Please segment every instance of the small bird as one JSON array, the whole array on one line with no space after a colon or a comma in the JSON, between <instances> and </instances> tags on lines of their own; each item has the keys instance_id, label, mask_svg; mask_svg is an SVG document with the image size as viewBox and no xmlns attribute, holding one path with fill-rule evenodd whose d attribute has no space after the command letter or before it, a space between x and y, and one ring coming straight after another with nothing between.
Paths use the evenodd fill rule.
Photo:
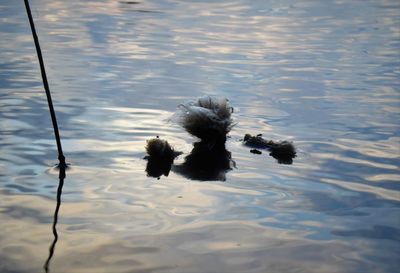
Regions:
<instances>
[{"instance_id":1,"label":"small bird","mask_svg":"<svg viewBox=\"0 0 400 273\"><path fill-rule=\"evenodd\" d=\"M168 176L172 165L175 158L182 153L175 151L167 141L160 139L158 135L157 137L149 140L147 140L146 151L148 155L144 158L148 160L146 168L146 173L147 171L148 176L156 177L159 179L161 175Z\"/></svg>"},{"instance_id":2,"label":"small bird","mask_svg":"<svg viewBox=\"0 0 400 273\"><path fill-rule=\"evenodd\" d=\"M245 145L253 148L255 148L249 151L256 154L259 154L263 153L257 149L266 149L270 151L271 156L278 160L278 163L283 164L293 164L293 158L295 158L297 153L295 147L292 142L286 141L275 142L271 140L266 140L262 137L262 133L255 136L251 136L250 134L245 134L243 141Z\"/></svg>"},{"instance_id":3,"label":"small bird","mask_svg":"<svg viewBox=\"0 0 400 273\"><path fill-rule=\"evenodd\" d=\"M168 142L168 141L160 139L159 136L155 136L157 137L149 140L147 140L146 151L149 156L150 157L168 159L174 159L177 155L177 154Z\"/></svg>"},{"instance_id":4,"label":"small bird","mask_svg":"<svg viewBox=\"0 0 400 273\"><path fill-rule=\"evenodd\" d=\"M249 134L245 134L244 138L243 140L245 145L255 148L262 149L269 149L275 143L271 140L264 140L266 139L262 138L262 134L259 134L255 136L253 136Z\"/></svg>"},{"instance_id":5,"label":"small bird","mask_svg":"<svg viewBox=\"0 0 400 273\"><path fill-rule=\"evenodd\" d=\"M197 99L197 100L178 105L178 111L175 115L177 118L177 122L190 134L199 138L202 142L211 144L211 146L215 145L224 144L226 141L226 136L234 125L231 116L234 108L230 107L228 99L221 97L204 96Z\"/></svg>"}]
</instances>

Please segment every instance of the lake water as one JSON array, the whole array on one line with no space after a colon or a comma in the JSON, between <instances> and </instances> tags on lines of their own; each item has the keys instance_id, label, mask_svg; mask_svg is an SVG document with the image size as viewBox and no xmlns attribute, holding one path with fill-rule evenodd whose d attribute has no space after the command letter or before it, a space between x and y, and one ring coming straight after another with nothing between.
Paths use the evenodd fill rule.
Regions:
<instances>
[{"instance_id":1,"label":"lake water","mask_svg":"<svg viewBox=\"0 0 400 273\"><path fill-rule=\"evenodd\" d=\"M66 157L70 164L64 184L56 229L58 241L54 241L53 226L58 185L57 151L36 55L23 1L1 0L0 8L0 272L43 272L47 260L49 272L179 272L184 273L263 272L399 272L400 260L400 2L395 0L322 1L268 0L179 1L175 0L123 1L31 0L31 6L42 48ZM220 168L221 175L200 180L195 174L178 172L196 139L169 120L179 104L203 95L217 95L229 98L236 124L230 133L226 145L234 163L230 169ZM146 174L145 141L157 135L165 139L184 154L177 158L169 175L157 179ZM292 164L280 164L266 152L260 155L251 153L240 141L246 133L263 135L266 139L293 141L298 151Z\"/></svg>"}]
</instances>

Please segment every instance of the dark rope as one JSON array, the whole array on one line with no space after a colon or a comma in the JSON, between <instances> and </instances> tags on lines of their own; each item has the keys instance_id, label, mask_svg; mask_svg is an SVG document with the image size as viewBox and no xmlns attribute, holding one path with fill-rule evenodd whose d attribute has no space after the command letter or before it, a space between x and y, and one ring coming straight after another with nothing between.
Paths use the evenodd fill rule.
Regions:
<instances>
[{"instance_id":1,"label":"dark rope","mask_svg":"<svg viewBox=\"0 0 400 273\"><path fill-rule=\"evenodd\" d=\"M52 243L49 248L49 255L44 265L45 272L48 273L49 271L49 265L52 258L54 254L55 247L58 240L58 235L56 227L58 220L58 215L61 204L61 200L62 190L64 184L64 180L66 176L65 171L65 167L60 167L59 176L59 183L57 191L57 202L54 214L53 221L52 230L54 237L54 239Z\"/></svg>"},{"instance_id":2,"label":"dark rope","mask_svg":"<svg viewBox=\"0 0 400 273\"><path fill-rule=\"evenodd\" d=\"M38 37L36 32L33 19L28 0L24 0L26 8L27 13L29 20L34 41L39 61L40 67L44 88L46 92L47 99L51 117L55 136L57 144L59 165L61 169L66 166L65 159L62 149L60 137L55 113L51 97L51 95L45 69Z\"/></svg>"}]
</instances>

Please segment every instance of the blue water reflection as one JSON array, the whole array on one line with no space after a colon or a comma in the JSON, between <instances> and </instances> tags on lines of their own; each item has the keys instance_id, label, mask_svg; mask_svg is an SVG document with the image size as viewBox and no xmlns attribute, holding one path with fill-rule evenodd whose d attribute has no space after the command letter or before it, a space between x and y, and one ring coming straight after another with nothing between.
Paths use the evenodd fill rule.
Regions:
<instances>
[{"instance_id":1,"label":"blue water reflection","mask_svg":"<svg viewBox=\"0 0 400 273\"><path fill-rule=\"evenodd\" d=\"M400 3L394 0L362 1L247 1L177 1L173 0L131 1L68 1L30 0L41 43L67 160L71 163L63 190L63 202L58 217L58 240L49 271L67 272L206 272L397 272L400 265L400 202L400 110ZM58 177L56 148L32 39L22 1L3 0L0 4L0 226L0 272L29 272L42 270L53 238L51 227L56 200ZM236 165L224 168L223 179L206 179L202 182L172 169L168 176L159 180L146 176L145 141L158 135L184 154L175 160L176 166L183 165L196 140L173 123L170 119L178 104L206 94L227 96L235 110L233 116L236 123L225 145ZM292 165L280 165L267 153L253 154L240 141L246 133L263 135L267 139L293 141L298 151Z\"/></svg>"}]
</instances>

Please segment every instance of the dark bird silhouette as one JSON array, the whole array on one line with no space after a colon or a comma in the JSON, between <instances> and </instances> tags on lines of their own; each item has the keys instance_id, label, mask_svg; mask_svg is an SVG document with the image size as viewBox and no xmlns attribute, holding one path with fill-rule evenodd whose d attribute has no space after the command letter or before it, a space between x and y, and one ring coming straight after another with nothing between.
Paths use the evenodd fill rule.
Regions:
<instances>
[{"instance_id":1,"label":"dark bird silhouette","mask_svg":"<svg viewBox=\"0 0 400 273\"><path fill-rule=\"evenodd\" d=\"M249 151L256 154L261 154L261 150L260 152L259 149L266 149L270 151L269 155L277 159L278 163L283 164L293 164L293 158L295 158L297 153L295 148L292 142L286 141L275 142L271 140L266 140L262 137L262 133L255 136L251 136L250 134L246 134L243 140L244 145L254 148Z\"/></svg>"},{"instance_id":2,"label":"dark bird silhouette","mask_svg":"<svg viewBox=\"0 0 400 273\"><path fill-rule=\"evenodd\" d=\"M167 141L161 139L157 136L158 137L148 140L147 139L146 151L148 155L144 158L148 160L146 170L148 176L159 178L163 175L168 176L171 169L171 164L172 166L174 159L182 153L175 151Z\"/></svg>"}]
</instances>

